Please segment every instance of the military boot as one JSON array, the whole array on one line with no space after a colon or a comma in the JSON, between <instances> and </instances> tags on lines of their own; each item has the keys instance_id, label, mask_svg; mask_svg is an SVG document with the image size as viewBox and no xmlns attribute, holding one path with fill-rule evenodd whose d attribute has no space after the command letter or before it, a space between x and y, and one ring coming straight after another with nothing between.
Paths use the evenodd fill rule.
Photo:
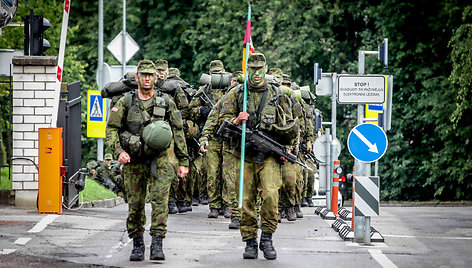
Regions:
<instances>
[{"instance_id":1,"label":"military boot","mask_svg":"<svg viewBox=\"0 0 472 268\"><path fill-rule=\"evenodd\" d=\"M150 254L150 260L165 260L165 256L162 249L163 237L159 236L152 236L152 241L150 249L151 253Z\"/></svg>"},{"instance_id":2,"label":"military boot","mask_svg":"<svg viewBox=\"0 0 472 268\"><path fill-rule=\"evenodd\" d=\"M145 246L143 236L138 237L134 238L133 239L133 248L130 257L130 261L140 261L144 260L144 258Z\"/></svg>"},{"instance_id":3,"label":"military boot","mask_svg":"<svg viewBox=\"0 0 472 268\"><path fill-rule=\"evenodd\" d=\"M260 241L259 245L259 249L264 252L264 258L271 260L276 259L277 255L272 243L272 234L268 233L262 232Z\"/></svg>"},{"instance_id":4,"label":"military boot","mask_svg":"<svg viewBox=\"0 0 472 268\"><path fill-rule=\"evenodd\" d=\"M192 205L190 201L185 201L184 203L184 207L185 206L187 211L192 211L193 209L192 210Z\"/></svg>"},{"instance_id":5,"label":"military boot","mask_svg":"<svg viewBox=\"0 0 472 268\"><path fill-rule=\"evenodd\" d=\"M192 198L192 206L198 206L199 204L199 200L196 198Z\"/></svg>"},{"instance_id":6,"label":"military boot","mask_svg":"<svg viewBox=\"0 0 472 268\"><path fill-rule=\"evenodd\" d=\"M218 209L210 209L210 213L208 214L208 218L218 218L218 213L219 215Z\"/></svg>"},{"instance_id":7,"label":"military boot","mask_svg":"<svg viewBox=\"0 0 472 268\"><path fill-rule=\"evenodd\" d=\"M257 240L254 238L246 241L246 245L245 250L243 254L243 258L246 259L257 259L258 257L258 248Z\"/></svg>"},{"instance_id":8,"label":"military boot","mask_svg":"<svg viewBox=\"0 0 472 268\"><path fill-rule=\"evenodd\" d=\"M228 229L239 229L240 225L239 219L232 219L231 222L228 227L230 228Z\"/></svg>"},{"instance_id":9,"label":"military boot","mask_svg":"<svg viewBox=\"0 0 472 268\"><path fill-rule=\"evenodd\" d=\"M309 207L314 207L314 203L313 202L312 197L306 197L307 202Z\"/></svg>"},{"instance_id":10,"label":"military boot","mask_svg":"<svg viewBox=\"0 0 472 268\"><path fill-rule=\"evenodd\" d=\"M281 209L280 211L279 209L279 217L278 222L281 223L282 221L282 219L286 218L286 216L285 209Z\"/></svg>"},{"instance_id":11,"label":"military boot","mask_svg":"<svg viewBox=\"0 0 472 268\"><path fill-rule=\"evenodd\" d=\"M289 207L285 209L286 213L286 217L288 221L295 221L297 217L296 213L294 209L294 207Z\"/></svg>"},{"instance_id":12,"label":"military boot","mask_svg":"<svg viewBox=\"0 0 472 268\"><path fill-rule=\"evenodd\" d=\"M176 204L179 213L183 213L187 212L187 208L186 207L182 201L177 201Z\"/></svg>"},{"instance_id":13,"label":"military boot","mask_svg":"<svg viewBox=\"0 0 472 268\"><path fill-rule=\"evenodd\" d=\"M294 209L296 214L296 218L303 218L303 214L300 208L300 204L299 206L298 204L294 206Z\"/></svg>"},{"instance_id":14,"label":"military boot","mask_svg":"<svg viewBox=\"0 0 472 268\"><path fill-rule=\"evenodd\" d=\"M169 201L168 206L169 212L167 213L171 214L175 214L175 213L179 212L179 210L175 202L176 201Z\"/></svg>"},{"instance_id":15,"label":"military boot","mask_svg":"<svg viewBox=\"0 0 472 268\"><path fill-rule=\"evenodd\" d=\"M230 218L231 216L231 210L227 207L225 207L225 210L223 214L224 218Z\"/></svg>"},{"instance_id":16,"label":"military boot","mask_svg":"<svg viewBox=\"0 0 472 268\"><path fill-rule=\"evenodd\" d=\"M303 196L302 200L301 207L307 207L308 206L308 202L305 196L304 198Z\"/></svg>"},{"instance_id":17,"label":"military boot","mask_svg":"<svg viewBox=\"0 0 472 268\"><path fill-rule=\"evenodd\" d=\"M208 196L204 196L200 198L200 204L205 205L207 205L209 202L209 198Z\"/></svg>"}]
</instances>

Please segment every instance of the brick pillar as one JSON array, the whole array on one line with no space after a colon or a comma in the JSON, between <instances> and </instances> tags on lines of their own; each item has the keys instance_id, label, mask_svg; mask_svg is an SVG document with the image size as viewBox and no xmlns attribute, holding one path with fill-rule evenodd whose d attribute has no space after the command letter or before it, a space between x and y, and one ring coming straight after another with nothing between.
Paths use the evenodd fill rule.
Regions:
<instances>
[{"instance_id":1,"label":"brick pillar","mask_svg":"<svg viewBox=\"0 0 472 268\"><path fill-rule=\"evenodd\" d=\"M38 191L38 179L39 175L35 165L38 165L38 128L46 128L50 126L53 105L56 76L57 57L41 56L15 56L12 61L13 65L13 127L12 170L12 189L15 190L15 205L21 207L36 208L36 202Z\"/></svg>"}]
</instances>

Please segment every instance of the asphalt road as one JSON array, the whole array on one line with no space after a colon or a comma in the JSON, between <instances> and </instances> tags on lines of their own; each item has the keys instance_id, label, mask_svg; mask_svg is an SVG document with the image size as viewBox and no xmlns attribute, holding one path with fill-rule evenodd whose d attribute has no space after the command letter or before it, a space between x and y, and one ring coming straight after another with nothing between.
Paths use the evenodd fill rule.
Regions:
<instances>
[{"instance_id":1,"label":"asphalt road","mask_svg":"<svg viewBox=\"0 0 472 268\"><path fill-rule=\"evenodd\" d=\"M372 245L361 245L348 241L343 241L331 227L332 221L327 221L314 214L314 208L302 208L305 217L294 222L282 221L274 237L274 244L278 255L276 260L272 261L265 260L260 251L258 260L243 260L242 255L245 244L241 241L239 230L228 230L229 220L222 217L215 219L207 219L208 206L193 207L195 211L182 214L170 215L168 222L168 233L164 243L165 261L161 262L149 261L149 247L151 239L147 230L145 235L146 257L143 262L130 262L128 258L133 244L126 234L125 225L127 205L123 204L112 208L96 208L80 209L75 211L67 210L60 215L38 215L36 211L15 209L11 207L0 207L0 267L98 267L102 266L125 267L194 267L391 267L472 267L472 210L471 206L449 207L381 207L380 216L372 218L372 226L384 236L386 243L372 243ZM150 208L147 204L148 219L150 214ZM149 222L145 228L149 230Z\"/></svg>"}]
</instances>

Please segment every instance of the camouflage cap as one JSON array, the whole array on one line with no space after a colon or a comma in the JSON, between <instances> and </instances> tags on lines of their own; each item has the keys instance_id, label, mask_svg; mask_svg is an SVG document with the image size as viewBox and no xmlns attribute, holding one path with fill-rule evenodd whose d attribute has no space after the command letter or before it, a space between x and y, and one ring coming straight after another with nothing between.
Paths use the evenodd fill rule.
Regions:
<instances>
[{"instance_id":1,"label":"camouflage cap","mask_svg":"<svg viewBox=\"0 0 472 268\"><path fill-rule=\"evenodd\" d=\"M171 74L178 76L180 76L180 72L178 68L172 67L170 68L169 69L169 75L173 75Z\"/></svg>"},{"instance_id":2,"label":"camouflage cap","mask_svg":"<svg viewBox=\"0 0 472 268\"><path fill-rule=\"evenodd\" d=\"M221 60L214 60L210 62L209 68L210 72L218 71L222 71L224 68L224 66Z\"/></svg>"},{"instance_id":3,"label":"camouflage cap","mask_svg":"<svg viewBox=\"0 0 472 268\"><path fill-rule=\"evenodd\" d=\"M253 67L257 68L260 67L264 67L266 64L266 60L265 56L261 53L254 53L250 55L247 61L247 66L249 67Z\"/></svg>"},{"instance_id":4,"label":"camouflage cap","mask_svg":"<svg viewBox=\"0 0 472 268\"><path fill-rule=\"evenodd\" d=\"M143 60L138 63L137 72L140 73L148 73L152 74L156 72L156 68L154 64L151 60Z\"/></svg>"},{"instance_id":5,"label":"camouflage cap","mask_svg":"<svg viewBox=\"0 0 472 268\"><path fill-rule=\"evenodd\" d=\"M281 69L279 68L273 67L275 68L270 68L269 73L270 75L277 76L282 76L283 73Z\"/></svg>"},{"instance_id":6,"label":"camouflage cap","mask_svg":"<svg viewBox=\"0 0 472 268\"><path fill-rule=\"evenodd\" d=\"M113 160L112 154L110 153L108 153L104 155L104 159L107 160Z\"/></svg>"},{"instance_id":7,"label":"camouflage cap","mask_svg":"<svg viewBox=\"0 0 472 268\"><path fill-rule=\"evenodd\" d=\"M155 61L156 69L159 70L164 70L168 69L168 64L167 60L163 59L160 59Z\"/></svg>"}]
</instances>

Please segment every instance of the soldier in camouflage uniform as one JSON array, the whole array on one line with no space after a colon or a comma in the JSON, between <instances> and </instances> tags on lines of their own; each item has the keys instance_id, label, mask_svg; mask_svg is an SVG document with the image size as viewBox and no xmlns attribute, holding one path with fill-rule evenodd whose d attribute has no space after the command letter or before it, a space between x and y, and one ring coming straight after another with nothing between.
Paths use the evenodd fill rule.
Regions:
<instances>
[{"instance_id":1,"label":"soldier in camouflage uniform","mask_svg":"<svg viewBox=\"0 0 472 268\"><path fill-rule=\"evenodd\" d=\"M239 229L240 223L240 217L241 213L238 205L239 185L239 165L240 153L226 140L222 140L222 160L221 167L225 167L221 174L223 181L222 198L227 205L230 211L231 222L228 227L231 229ZM200 150L204 153L208 152L209 141L213 142L217 141L220 142L221 138L215 135L219 127L223 122L220 114L226 95L224 95L216 104L211 111L204 126L200 140ZM228 89L228 91L240 85L237 80L241 72L239 73L233 73L233 79L232 83Z\"/></svg>"},{"instance_id":2,"label":"soldier in camouflage uniform","mask_svg":"<svg viewBox=\"0 0 472 268\"><path fill-rule=\"evenodd\" d=\"M191 86L178 76L170 74L167 60L163 59L155 60L155 64L157 72L158 80L155 86L156 89L168 95L173 99L181 113L184 120L184 133L188 133L188 125L186 121L190 118L189 109L189 102L188 97L191 91ZM187 176L183 179L173 181L171 186L169 198L169 213L173 214L178 212L183 213L192 210L190 203L191 194L186 193L189 191L186 186L191 178L191 176ZM186 91L187 87L189 92Z\"/></svg>"},{"instance_id":3,"label":"soldier in camouflage uniform","mask_svg":"<svg viewBox=\"0 0 472 268\"><path fill-rule=\"evenodd\" d=\"M303 174L304 187L302 193L302 201L301 206L303 207L308 206L313 207L312 197L314 192L314 178L316 171L316 164L315 159L310 159L303 154L308 153L313 153L313 143L316 137L316 135L313 123L314 121L314 106L316 98L314 94L309 91L309 87L308 86L304 87L301 87L299 91L302 101L304 117L301 124L305 126L306 132L302 136L300 141L302 146L306 148L306 152L301 151L301 155L304 156L306 164L312 168L312 170L304 169Z\"/></svg>"},{"instance_id":4,"label":"soldier in camouflage uniform","mask_svg":"<svg viewBox=\"0 0 472 268\"><path fill-rule=\"evenodd\" d=\"M108 153L104 157L104 161L99 161L100 166L96 167L96 171L93 176L94 181L95 180L118 195L122 197L126 200L124 185L121 174L120 167L121 166L119 162L113 160L112 154Z\"/></svg>"},{"instance_id":5,"label":"soldier in camouflage uniform","mask_svg":"<svg viewBox=\"0 0 472 268\"><path fill-rule=\"evenodd\" d=\"M209 141L208 151L204 155L203 163L207 179L207 189L210 200L209 201L209 211L208 218L217 218L221 210L226 218L229 218L231 214L228 208L223 209L225 204L222 197L223 183L221 168L222 158L222 144L220 139L214 136L210 136L206 138L215 138ZM210 81L210 85L203 86L199 89L191 101L190 106L192 112L193 118L197 118L198 125L204 125L211 110L216 102L223 97L226 88L213 88ZM215 60L209 63L210 75L216 73L224 73L225 71L223 63L219 60Z\"/></svg>"},{"instance_id":6,"label":"soldier in camouflage uniform","mask_svg":"<svg viewBox=\"0 0 472 268\"><path fill-rule=\"evenodd\" d=\"M292 104L289 98L283 94L279 88L267 83L265 77L267 70L266 60L264 55L260 53L253 53L248 57L247 68L249 80L247 102L247 112L242 112L243 98L243 93L241 85L228 92L221 111L222 119L227 120L238 126L247 120L247 129L253 129L257 128L271 136L286 146L288 153L293 147L298 130L298 121L293 119L291 110ZM261 194L262 200L260 215L262 233L259 248L263 251L265 259L276 259L276 252L272 242L272 235L276 230L278 222L278 192L281 185L280 165L282 159L273 155L267 155L261 164L256 163L258 153L248 150L245 154L243 201L241 214L240 229L242 240L246 242L246 247L242 258L249 259L256 259L258 255L257 242L258 220L256 213L257 196ZM286 124L292 119L294 124Z\"/></svg>"},{"instance_id":7,"label":"soldier in camouflage uniform","mask_svg":"<svg viewBox=\"0 0 472 268\"><path fill-rule=\"evenodd\" d=\"M172 180L176 180L176 176L183 178L188 172L188 157L183 128L182 117L173 100L165 95L153 90L156 77L156 69L152 61L144 60L138 64L138 72L136 76L138 83L138 89L124 95L111 110L106 131L107 141L117 157L119 162L123 164L123 176L128 199L129 208L127 222L128 236L133 239L133 249L130 256L131 261L140 261L144 259L144 242L143 235L146 218L145 213L145 205L146 189L149 184L150 199L152 208L150 233L152 237L151 250L150 256L151 260L164 260L165 256L162 249L162 241L166 234L166 224L168 216L168 206L169 190ZM167 121L174 137L168 140L167 147L159 150L151 148L150 144L142 142L143 138L143 130L148 124Z\"/></svg>"},{"instance_id":8,"label":"soldier in camouflage uniform","mask_svg":"<svg viewBox=\"0 0 472 268\"><path fill-rule=\"evenodd\" d=\"M300 170L297 164L287 163L281 166L281 171L282 185L279 190L279 216L278 223L282 222L282 219L285 218L290 221L295 221L297 217L294 209L296 202L296 196L297 190L296 190L298 174L297 174ZM296 100L294 97L292 89L285 85L281 85L283 81L283 74L280 68L270 68L269 74L274 78L272 82L280 87L284 94L288 96L295 104ZM295 113L293 115L298 117L300 112L296 112L300 109L294 109ZM297 152L297 148L295 146L295 152ZM297 106L293 108L300 108Z\"/></svg>"}]
</instances>

